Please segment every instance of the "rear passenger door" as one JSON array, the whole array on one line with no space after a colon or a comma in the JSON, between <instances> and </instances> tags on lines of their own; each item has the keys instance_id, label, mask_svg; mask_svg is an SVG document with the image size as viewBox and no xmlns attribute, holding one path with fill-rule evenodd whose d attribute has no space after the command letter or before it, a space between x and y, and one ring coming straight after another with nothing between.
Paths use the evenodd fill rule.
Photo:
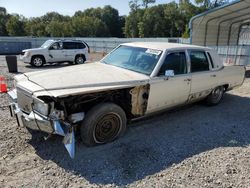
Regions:
<instances>
[{"instance_id":1,"label":"rear passenger door","mask_svg":"<svg viewBox=\"0 0 250 188\"><path fill-rule=\"evenodd\" d=\"M191 90L189 98L189 101L194 101L199 99L200 98L207 96L216 85L216 80L217 82L216 75L217 77L216 71L211 71L212 67L208 56L206 52L202 50L188 50L190 60L191 68L191 75L192 79Z\"/></svg>"},{"instance_id":2,"label":"rear passenger door","mask_svg":"<svg viewBox=\"0 0 250 188\"><path fill-rule=\"evenodd\" d=\"M73 61L75 60L75 56L77 53L77 47L75 42L63 42L63 50L65 57L65 61Z\"/></svg>"}]
</instances>

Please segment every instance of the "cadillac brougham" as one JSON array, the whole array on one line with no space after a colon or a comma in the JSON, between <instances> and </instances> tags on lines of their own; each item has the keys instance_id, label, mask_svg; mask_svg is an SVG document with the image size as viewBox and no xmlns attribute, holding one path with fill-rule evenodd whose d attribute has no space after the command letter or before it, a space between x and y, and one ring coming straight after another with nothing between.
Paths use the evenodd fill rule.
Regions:
<instances>
[{"instance_id":1,"label":"cadillac brougham","mask_svg":"<svg viewBox=\"0 0 250 188\"><path fill-rule=\"evenodd\" d=\"M26 73L15 77L16 89L8 93L14 101L10 104L11 114L16 115L18 124L29 129L38 130L50 134L56 134L64 137L63 141L69 154L73 159L75 152L75 132L79 131L82 140L86 145L91 146L110 142L122 135L126 130L128 121L160 111L182 105L191 103L202 100L208 105L215 105L219 103L226 91L242 85L245 75L245 70L244 66L224 66L215 52L209 48L189 45L165 43L137 42L135 43L128 43L120 45L99 62L52 70Z\"/></svg>"}]
</instances>

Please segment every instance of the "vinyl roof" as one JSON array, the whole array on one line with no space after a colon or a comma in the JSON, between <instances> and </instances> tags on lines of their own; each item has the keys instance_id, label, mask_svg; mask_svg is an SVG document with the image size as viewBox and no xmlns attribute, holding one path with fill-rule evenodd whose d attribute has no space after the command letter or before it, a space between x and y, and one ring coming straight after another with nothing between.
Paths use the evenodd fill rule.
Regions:
<instances>
[{"instance_id":1,"label":"vinyl roof","mask_svg":"<svg viewBox=\"0 0 250 188\"><path fill-rule=\"evenodd\" d=\"M207 46L216 46L233 45L237 45L239 38L242 26L250 24L250 0L238 0L231 3L210 10L195 16L191 19L189 25L190 29L190 33L191 43L193 44Z\"/></svg>"},{"instance_id":2,"label":"vinyl roof","mask_svg":"<svg viewBox=\"0 0 250 188\"><path fill-rule=\"evenodd\" d=\"M129 46L145 48L155 49L160 50L177 49L204 49L208 50L210 49L203 46L192 45L184 44L175 43L161 42L131 42L129 43L124 43L121 45Z\"/></svg>"}]
</instances>

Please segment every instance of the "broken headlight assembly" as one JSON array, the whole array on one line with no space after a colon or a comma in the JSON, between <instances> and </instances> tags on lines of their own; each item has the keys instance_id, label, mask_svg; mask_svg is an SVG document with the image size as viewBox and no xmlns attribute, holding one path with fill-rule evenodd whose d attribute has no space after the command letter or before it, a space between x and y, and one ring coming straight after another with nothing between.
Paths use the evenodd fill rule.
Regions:
<instances>
[{"instance_id":1,"label":"broken headlight assembly","mask_svg":"<svg viewBox=\"0 0 250 188\"><path fill-rule=\"evenodd\" d=\"M49 104L48 104L41 100L37 98L33 98L33 109L36 113L37 112L42 115L47 116L48 116L49 112Z\"/></svg>"}]
</instances>

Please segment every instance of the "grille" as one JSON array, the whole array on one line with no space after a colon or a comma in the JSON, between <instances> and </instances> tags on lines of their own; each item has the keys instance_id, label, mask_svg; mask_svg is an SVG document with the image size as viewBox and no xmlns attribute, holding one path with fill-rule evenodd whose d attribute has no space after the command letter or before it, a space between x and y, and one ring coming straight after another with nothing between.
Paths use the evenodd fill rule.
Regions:
<instances>
[{"instance_id":1,"label":"grille","mask_svg":"<svg viewBox=\"0 0 250 188\"><path fill-rule=\"evenodd\" d=\"M30 113L32 110L32 102L33 102L31 93L29 93L26 91L20 88L17 88L17 102L20 109L26 113Z\"/></svg>"}]
</instances>

